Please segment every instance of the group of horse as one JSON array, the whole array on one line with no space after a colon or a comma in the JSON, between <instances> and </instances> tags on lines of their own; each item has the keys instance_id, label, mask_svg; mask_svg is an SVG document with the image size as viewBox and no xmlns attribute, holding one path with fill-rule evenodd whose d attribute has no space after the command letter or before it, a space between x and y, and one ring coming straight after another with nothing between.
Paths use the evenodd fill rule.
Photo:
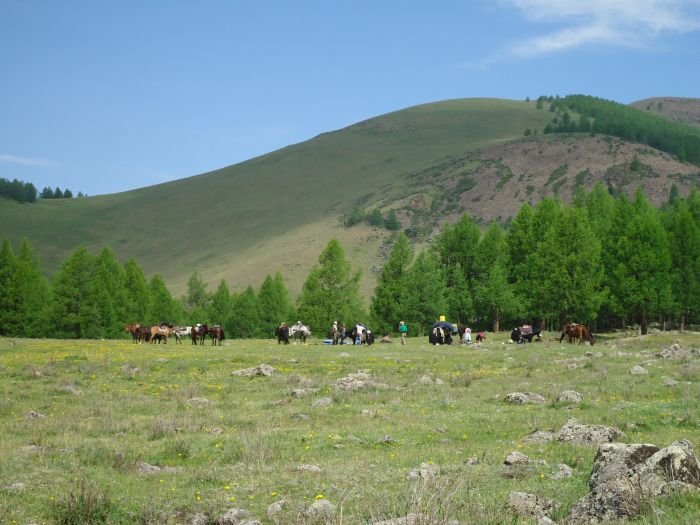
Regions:
<instances>
[{"instance_id":1,"label":"group of horse","mask_svg":"<svg viewBox=\"0 0 700 525\"><path fill-rule=\"evenodd\" d=\"M125 332L130 333L134 343L139 344L143 342L152 343L159 343L167 344L168 338L173 335L178 343L182 344L182 337L190 337L192 345L203 345L207 335L211 338L213 346L220 345L225 338L225 334L223 328L217 325L209 327L207 324L197 324L193 326L175 326L169 323L161 323L157 325L148 326L144 326L139 323L134 323L125 325Z\"/></svg>"},{"instance_id":2,"label":"group of horse","mask_svg":"<svg viewBox=\"0 0 700 525\"><path fill-rule=\"evenodd\" d=\"M590 332L584 325L576 323L569 323L564 325L559 341L560 343L567 336L570 344L574 342L581 343L589 342L591 346L595 344L595 340L593 336Z\"/></svg>"},{"instance_id":3,"label":"group of horse","mask_svg":"<svg viewBox=\"0 0 700 525\"><path fill-rule=\"evenodd\" d=\"M351 329L347 329L343 323L335 321L328 334L328 338L332 340L332 345L345 344L345 340L349 338L353 345L360 344L372 345L375 341L375 337L372 331L367 328L364 324L360 323L353 325ZM311 335L311 331L308 326L298 321L296 324L290 325L283 323L276 329L276 333L278 344L289 344L291 338L296 341L298 339L302 344L306 342L307 337Z\"/></svg>"},{"instance_id":4,"label":"group of horse","mask_svg":"<svg viewBox=\"0 0 700 525\"><path fill-rule=\"evenodd\" d=\"M541 330L534 330L531 325L524 325L519 327L515 327L511 332L511 339L514 343L519 344L531 343L535 337L537 341L541 341Z\"/></svg>"}]
</instances>

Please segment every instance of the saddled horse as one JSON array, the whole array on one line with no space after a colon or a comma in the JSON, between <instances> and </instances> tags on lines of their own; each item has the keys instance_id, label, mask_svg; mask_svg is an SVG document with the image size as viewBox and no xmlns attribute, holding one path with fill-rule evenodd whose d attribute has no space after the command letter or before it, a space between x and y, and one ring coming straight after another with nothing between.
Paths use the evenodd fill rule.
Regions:
<instances>
[{"instance_id":1,"label":"saddled horse","mask_svg":"<svg viewBox=\"0 0 700 525\"><path fill-rule=\"evenodd\" d=\"M154 343L157 341L159 345L162 340L167 345L167 338L172 334L173 330L173 326L165 323L161 323L160 325L155 325L150 327L150 343Z\"/></svg>"},{"instance_id":2,"label":"saddled horse","mask_svg":"<svg viewBox=\"0 0 700 525\"><path fill-rule=\"evenodd\" d=\"M198 323L191 328L190 334L192 343L190 344L196 345L198 344L203 345L208 331L208 327L207 324L200 324Z\"/></svg>"},{"instance_id":3,"label":"saddled horse","mask_svg":"<svg viewBox=\"0 0 700 525\"><path fill-rule=\"evenodd\" d=\"M311 335L311 330L307 325L303 325L299 323L290 326L290 334L296 343L297 338L302 344L305 344L307 337Z\"/></svg>"},{"instance_id":4,"label":"saddled horse","mask_svg":"<svg viewBox=\"0 0 700 525\"><path fill-rule=\"evenodd\" d=\"M358 323L348 333L346 330L346 336L351 338L353 345L360 344L372 345L375 341L375 337L372 331L362 324Z\"/></svg>"},{"instance_id":5,"label":"saddled horse","mask_svg":"<svg viewBox=\"0 0 700 525\"><path fill-rule=\"evenodd\" d=\"M283 343L289 345L289 333L290 331L287 323L282 323L276 330L275 334L278 340L278 345Z\"/></svg>"},{"instance_id":6,"label":"saddled horse","mask_svg":"<svg viewBox=\"0 0 700 525\"><path fill-rule=\"evenodd\" d=\"M452 339L450 331L440 326L434 326L431 330L429 334L429 342L434 345L450 344L452 343Z\"/></svg>"},{"instance_id":7,"label":"saddled horse","mask_svg":"<svg viewBox=\"0 0 700 525\"><path fill-rule=\"evenodd\" d=\"M346 331L345 325L342 323L335 322L332 327L330 332L330 336L333 341L333 345L343 344L347 336Z\"/></svg>"},{"instance_id":8,"label":"saddled horse","mask_svg":"<svg viewBox=\"0 0 700 525\"><path fill-rule=\"evenodd\" d=\"M176 339L176 343L182 344L181 337L190 336L192 327L188 326L184 327L177 326L173 327L172 335L174 335Z\"/></svg>"},{"instance_id":9,"label":"saddled horse","mask_svg":"<svg viewBox=\"0 0 700 525\"><path fill-rule=\"evenodd\" d=\"M125 327L125 332L130 333L132 336L133 342L136 343L138 342L138 331L141 327L141 324L137 322L138 323L128 324Z\"/></svg>"},{"instance_id":10,"label":"saddled horse","mask_svg":"<svg viewBox=\"0 0 700 525\"><path fill-rule=\"evenodd\" d=\"M207 335L211 336L212 342L212 346L221 345L221 341L225 339L224 331L222 327L218 325L214 325L216 326L209 327L207 331Z\"/></svg>"},{"instance_id":11,"label":"saddled horse","mask_svg":"<svg viewBox=\"0 0 700 525\"><path fill-rule=\"evenodd\" d=\"M570 323L565 325L564 326L559 341L560 343L566 335L567 336L570 344L575 340L579 343L583 343L588 340L591 346L595 344L595 340L590 332L584 325L575 323Z\"/></svg>"}]
</instances>

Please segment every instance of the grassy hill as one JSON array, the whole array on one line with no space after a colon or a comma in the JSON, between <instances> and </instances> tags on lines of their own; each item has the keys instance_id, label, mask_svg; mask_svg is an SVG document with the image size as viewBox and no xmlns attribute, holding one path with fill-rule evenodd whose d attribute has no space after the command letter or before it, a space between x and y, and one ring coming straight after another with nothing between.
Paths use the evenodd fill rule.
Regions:
<instances>
[{"instance_id":1,"label":"grassy hill","mask_svg":"<svg viewBox=\"0 0 700 525\"><path fill-rule=\"evenodd\" d=\"M590 186L599 180L622 191L632 191L637 184L646 183L658 203L674 182L683 190L698 179L699 168L678 162L648 147L638 147L616 139L591 139L588 134L552 135L522 138L525 129L542 131L554 114L536 107L535 102L488 99L461 99L422 105L373 118L239 164L197 176L127 192L80 199L47 200L31 205L0 201L0 235L17 245L22 235L29 238L50 273L81 243L94 252L109 244L122 261L134 257L149 275L160 273L174 293L184 292L187 278L196 268L213 290L222 278L236 291L250 283L258 287L265 275L280 271L293 292L297 292L329 238L338 237L354 267L363 269L362 291L369 296L389 232L364 225L346 229L338 221L343 214L355 207L395 209L404 227L423 240L445 221L467 212L484 221L509 219L524 200L536 201L547 195L567 195L578 182ZM636 155L643 155L644 172L630 174L629 161Z\"/></svg>"},{"instance_id":2,"label":"grassy hill","mask_svg":"<svg viewBox=\"0 0 700 525\"><path fill-rule=\"evenodd\" d=\"M673 121L689 124L700 127L700 99L694 98L662 97L656 97L638 101L630 104L632 107L658 115Z\"/></svg>"}]
</instances>

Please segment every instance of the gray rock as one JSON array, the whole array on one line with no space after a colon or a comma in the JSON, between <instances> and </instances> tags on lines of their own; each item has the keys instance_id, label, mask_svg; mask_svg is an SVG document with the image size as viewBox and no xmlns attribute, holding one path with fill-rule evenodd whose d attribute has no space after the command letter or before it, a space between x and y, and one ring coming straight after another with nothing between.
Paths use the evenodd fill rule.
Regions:
<instances>
[{"instance_id":1,"label":"gray rock","mask_svg":"<svg viewBox=\"0 0 700 525\"><path fill-rule=\"evenodd\" d=\"M257 376L263 376L267 377L277 375L277 370L273 367L266 364L260 364L258 366L239 370L232 372L231 375L250 378Z\"/></svg>"},{"instance_id":2,"label":"gray rock","mask_svg":"<svg viewBox=\"0 0 700 525\"><path fill-rule=\"evenodd\" d=\"M59 387L58 390L61 391L69 393L75 396L80 396L84 393L82 391L70 385L66 385L66 386Z\"/></svg>"},{"instance_id":3,"label":"gray rock","mask_svg":"<svg viewBox=\"0 0 700 525\"><path fill-rule=\"evenodd\" d=\"M481 464L480 463L479 459L474 457L469 457L464 463L469 466L473 466Z\"/></svg>"},{"instance_id":4,"label":"gray rock","mask_svg":"<svg viewBox=\"0 0 700 525\"><path fill-rule=\"evenodd\" d=\"M24 446L19 449L23 454L34 454L43 453L49 450L45 447L37 445L27 445L29 446Z\"/></svg>"},{"instance_id":5,"label":"gray rock","mask_svg":"<svg viewBox=\"0 0 700 525\"><path fill-rule=\"evenodd\" d=\"M249 514L247 510L240 508L230 508L218 521L219 525L241 525L247 518Z\"/></svg>"},{"instance_id":6,"label":"gray rock","mask_svg":"<svg viewBox=\"0 0 700 525\"><path fill-rule=\"evenodd\" d=\"M318 473L322 472L322 470L319 466L311 464L301 464L303 465L299 465L294 469L299 472L314 473Z\"/></svg>"},{"instance_id":7,"label":"gray rock","mask_svg":"<svg viewBox=\"0 0 700 525\"><path fill-rule=\"evenodd\" d=\"M407 478L411 480L424 480L433 479L437 477L440 473L440 466L430 463L423 462L419 468L409 471Z\"/></svg>"},{"instance_id":8,"label":"gray rock","mask_svg":"<svg viewBox=\"0 0 700 525\"><path fill-rule=\"evenodd\" d=\"M637 365L630 370L630 374L635 375L641 375L648 374L648 372L644 367Z\"/></svg>"},{"instance_id":9,"label":"gray rock","mask_svg":"<svg viewBox=\"0 0 700 525\"><path fill-rule=\"evenodd\" d=\"M187 399L186 404L190 407L199 408L203 407L208 406L210 402L208 399L199 397L193 397L195 398Z\"/></svg>"},{"instance_id":10,"label":"gray rock","mask_svg":"<svg viewBox=\"0 0 700 525\"><path fill-rule=\"evenodd\" d=\"M286 499L281 499L269 505L267 509L267 514L270 519L273 520L281 513L286 505Z\"/></svg>"},{"instance_id":11,"label":"gray rock","mask_svg":"<svg viewBox=\"0 0 700 525\"><path fill-rule=\"evenodd\" d=\"M618 428L599 425L586 425L580 424L577 420L572 418L566 422L556 434L558 441L582 445L599 445L605 443L611 442L619 438L623 434Z\"/></svg>"},{"instance_id":12,"label":"gray rock","mask_svg":"<svg viewBox=\"0 0 700 525\"><path fill-rule=\"evenodd\" d=\"M348 391L356 391L368 388L387 388L388 385L376 382L371 375L363 371L359 371L339 379L335 383L336 387L341 390Z\"/></svg>"},{"instance_id":13,"label":"gray rock","mask_svg":"<svg viewBox=\"0 0 700 525\"><path fill-rule=\"evenodd\" d=\"M525 465L531 462L528 456L517 451L513 451L507 455L503 463L506 465Z\"/></svg>"},{"instance_id":14,"label":"gray rock","mask_svg":"<svg viewBox=\"0 0 700 525\"><path fill-rule=\"evenodd\" d=\"M141 474L145 474L149 475L161 473L174 473L179 471L180 469L176 467L161 467L156 465L152 465L148 463L140 460L137 464L138 472Z\"/></svg>"},{"instance_id":15,"label":"gray rock","mask_svg":"<svg viewBox=\"0 0 700 525\"><path fill-rule=\"evenodd\" d=\"M665 378L663 381L663 385L669 387L674 387L678 385L678 381L675 380L671 378Z\"/></svg>"},{"instance_id":16,"label":"gray rock","mask_svg":"<svg viewBox=\"0 0 700 525\"><path fill-rule=\"evenodd\" d=\"M41 419L45 418L45 415L40 413L33 410L30 410L25 416L25 420Z\"/></svg>"},{"instance_id":17,"label":"gray rock","mask_svg":"<svg viewBox=\"0 0 700 525\"><path fill-rule=\"evenodd\" d=\"M388 520L373 522L372 525L417 525L420 523L425 523L425 521L414 513L410 513L405 516L393 518Z\"/></svg>"},{"instance_id":18,"label":"gray rock","mask_svg":"<svg viewBox=\"0 0 700 525\"><path fill-rule=\"evenodd\" d=\"M293 389L292 392L292 397L296 397L299 398L308 396L317 393L321 389L317 388L312 388L308 387L310 388L301 388Z\"/></svg>"},{"instance_id":19,"label":"gray rock","mask_svg":"<svg viewBox=\"0 0 700 525\"><path fill-rule=\"evenodd\" d=\"M581 393L572 390L568 390L560 393L557 398L557 402L566 403L573 403L577 404L583 401L584 397Z\"/></svg>"},{"instance_id":20,"label":"gray rock","mask_svg":"<svg viewBox=\"0 0 700 525\"><path fill-rule=\"evenodd\" d=\"M573 469L565 464L558 464L553 472L548 475L548 479L558 480L573 477Z\"/></svg>"},{"instance_id":21,"label":"gray rock","mask_svg":"<svg viewBox=\"0 0 700 525\"><path fill-rule=\"evenodd\" d=\"M313 402L311 406L314 407L324 407L331 406L332 404L332 398L328 397L323 397Z\"/></svg>"},{"instance_id":22,"label":"gray rock","mask_svg":"<svg viewBox=\"0 0 700 525\"><path fill-rule=\"evenodd\" d=\"M307 509L306 514L311 517L323 517L327 519L331 517L335 514L336 510L336 506L328 500L324 499L319 499L310 505Z\"/></svg>"},{"instance_id":23,"label":"gray rock","mask_svg":"<svg viewBox=\"0 0 700 525\"><path fill-rule=\"evenodd\" d=\"M560 505L558 502L528 493L514 491L508 494L508 506L518 514L525 517L533 517L545 516L549 517L552 513L559 509Z\"/></svg>"},{"instance_id":24,"label":"gray rock","mask_svg":"<svg viewBox=\"0 0 700 525\"><path fill-rule=\"evenodd\" d=\"M519 392L514 392L506 395L505 400L507 403L514 404L546 404L547 402L546 398L538 394L530 392L523 393Z\"/></svg>"},{"instance_id":25,"label":"gray rock","mask_svg":"<svg viewBox=\"0 0 700 525\"><path fill-rule=\"evenodd\" d=\"M526 443L534 443L547 442L555 440L557 436L555 432L549 431L536 430L521 440Z\"/></svg>"},{"instance_id":26,"label":"gray rock","mask_svg":"<svg viewBox=\"0 0 700 525\"><path fill-rule=\"evenodd\" d=\"M700 350L693 348L683 348L679 346L680 345L676 343L667 348L662 350L653 356L659 359L684 359L692 357L696 357L700 355Z\"/></svg>"},{"instance_id":27,"label":"gray rock","mask_svg":"<svg viewBox=\"0 0 700 525\"><path fill-rule=\"evenodd\" d=\"M602 445L598 450L589 482L590 493L585 496L572 508L569 520L574 525L629 518L638 514L643 503L674 492L700 489L700 468L696 454L691 444L685 440L680 440L663 449L647 444L626 445L617 443Z\"/></svg>"},{"instance_id":28,"label":"gray rock","mask_svg":"<svg viewBox=\"0 0 700 525\"><path fill-rule=\"evenodd\" d=\"M208 519L206 515L202 513L198 512L192 518L190 525L207 525L208 521Z\"/></svg>"}]
</instances>

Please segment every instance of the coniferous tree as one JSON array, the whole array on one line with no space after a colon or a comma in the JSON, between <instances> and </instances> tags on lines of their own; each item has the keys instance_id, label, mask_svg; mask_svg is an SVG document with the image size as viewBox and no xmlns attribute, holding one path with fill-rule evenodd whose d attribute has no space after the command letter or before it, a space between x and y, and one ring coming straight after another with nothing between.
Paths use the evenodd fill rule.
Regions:
<instances>
[{"instance_id":1,"label":"coniferous tree","mask_svg":"<svg viewBox=\"0 0 700 525\"><path fill-rule=\"evenodd\" d=\"M345 260L344 253L338 241L333 238L319 257L319 264L312 268L303 286L302 292L298 300L298 315L303 322L309 325L312 331L325 334L330 328L334 320L339 320L348 325L359 321L362 315L362 310L359 292L360 271L352 273L350 263Z\"/></svg>"},{"instance_id":2,"label":"coniferous tree","mask_svg":"<svg viewBox=\"0 0 700 525\"><path fill-rule=\"evenodd\" d=\"M150 301L149 299L150 308L149 312L150 318L149 324L154 325L162 323L177 323L182 316L182 312L179 303L173 299L164 282L160 275L156 274L151 280L149 285Z\"/></svg>"},{"instance_id":3,"label":"coniferous tree","mask_svg":"<svg viewBox=\"0 0 700 525\"><path fill-rule=\"evenodd\" d=\"M446 298L446 310L447 318L451 321L460 324L467 324L475 317L475 310L473 292L473 285L467 280L466 276L458 262L454 265L446 270L446 280L449 285L445 290Z\"/></svg>"},{"instance_id":4,"label":"coniferous tree","mask_svg":"<svg viewBox=\"0 0 700 525\"><path fill-rule=\"evenodd\" d=\"M150 294L149 286L142 269L138 265L132 258L124 266L124 280L125 306L123 320L124 324L139 322L145 325L149 318Z\"/></svg>"},{"instance_id":5,"label":"coniferous tree","mask_svg":"<svg viewBox=\"0 0 700 525\"><path fill-rule=\"evenodd\" d=\"M28 337L39 337L47 335L47 315L46 308L50 295L50 290L46 278L42 275L39 262L26 238L23 238L20 248L20 252L17 258L15 285L16 295L18 301L17 305L18 317L21 321L17 327L17 335Z\"/></svg>"},{"instance_id":6,"label":"coniferous tree","mask_svg":"<svg viewBox=\"0 0 700 525\"><path fill-rule=\"evenodd\" d=\"M17 261L10 244L8 240L4 238L0 252L0 335L15 335L16 327L19 320L17 317L17 295L18 291L16 285Z\"/></svg>"},{"instance_id":7,"label":"coniferous tree","mask_svg":"<svg viewBox=\"0 0 700 525\"><path fill-rule=\"evenodd\" d=\"M231 315L232 301L230 292L228 286L222 278L216 292L211 297L209 308L209 314L208 319L215 325L221 325L225 329L229 322Z\"/></svg>"},{"instance_id":8,"label":"coniferous tree","mask_svg":"<svg viewBox=\"0 0 700 525\"><path fill-rule=\"evenodd\" d=\"M253 288L249 285L244 291L239 294L234 295L232 302L232 315L225 327L226 331L230 333L230 337L237 338L250 338L262 336L260 325L260 304Z\"/></svg>"},{"instance_id":9,"label":"coniferous tree","mask_svg":"<svg viewBox=\"0 0 700 525\"><path fill-rule=\"evenodd\" d=\"M203 280L196 270L192 272L187 284L187 293L182 299L183 308L186 314L186 320L188 324L194 324L200 322L207 317L209 312L208 308L211 300L211 295L207 290L207 284Z\"/></svg>"},{"instance_id":10,"label":"coniferous tree","mask_svg":"<svg viewBox=\"0 0 700 525\"><path fill-rule=\"evenodd\" d=\"M492 266L488 276L484 281L480 281L477 286L477 301L480 307L484 309L492 323L492 328L494 332L499 332L501 320L505 317L511 318L517 316L520 311L520 303L514 292L514 287L508 281L506 268L503 263L499 262Z\"/></svg>"},{"instance_id":11,"label":"coniferous tree","mask_svg":"<svg viewBox=\"0 0 700 525\"><path fill-rule=\"evenodd\" d=\"M82 245L63 263L54 276L52 284L52 297L49 314L51 330L56 338L79 338L84 337L85 323L85 308L89 303L90 289L94 273L94 258Z\"/></svg>"},{"instance_id":12,"label":"coniferous tree","mask_svg":"<svg viewBox=\"0 0 700 525\"><path fill-rule=\"evenodd\" d=\"M372 329L378 334L387 334L397 330L398 323L406 314L403 304L406 291L406 274L412 258L411 250L406 235L402 232L398 236L387 261L378 280L370 308L370 320Z\"/></svg>"},{"instance_id":13,"label":"coniferous tree","mask_svg":"<svg viewBox=\"0 0 700 525\"><path fill-rule=\"evenodd\" d=\"M278 271L274 277L267 275L262 284L258 296L263 335L270 337L273 336L277 327L282 323L289 319L290 309L289 294L283 280L281 275Z\"/></svg>"},{"instance_id":14,"label":"coniferous tree","mask_svg":"<svg viewBox=\"0 0 700 525\"><path fill-rule=\"evenodd\" d=\"M445 290L445 279L436 255L432 252L422 252L414 261L407 274L405 291L407 292L404 307L406 311L405 317L409 326L418 327L418 334L423 335L441 315L446 315L447 301Z\"/></svg>"},{"instance_id":15,"label":"coniferous tree","mask_svg":"<svg viewBox=\"0 0 700 525\"><path fill-rule=\"evenodd\" d=\"M671 305L671 286L670 267L671 263L667 237L659 218L659 212L651 206L642 192L638 191L632 204L629 209L632 215L616 222L625 229L614 233L615 240L611 247L611 263L609 269L609 287L622 312L633 316L640 324L642 335L647 333L649 320L653 315L667 312ZM622 205L620 213L625 213L628 209Z\"/></svg>"}]
</instances>

